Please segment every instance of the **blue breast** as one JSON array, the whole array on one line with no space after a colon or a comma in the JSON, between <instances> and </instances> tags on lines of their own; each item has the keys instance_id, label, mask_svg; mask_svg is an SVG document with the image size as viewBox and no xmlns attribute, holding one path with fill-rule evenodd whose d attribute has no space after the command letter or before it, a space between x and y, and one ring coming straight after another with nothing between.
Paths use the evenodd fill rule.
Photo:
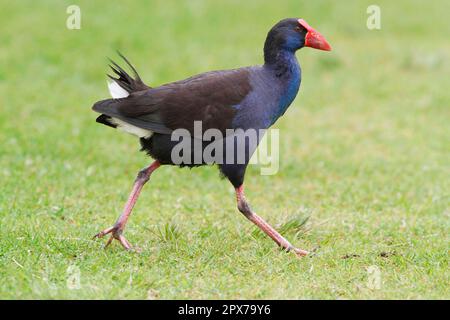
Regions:
<instances>
[{"instance_id":1,"label":"blue breast","mask_svg":"<svg viewBox=\"0 0 450 320\"><path fill-rule=\"evenodd\" d=\"M299 90L301 79L301 69L294 55L286 57L283 67L284 73L277 76L277 72L274 68L259 66L251 68L251 82L253 89L242 102L232 107L237 111L232 123L233 128L255 128L266 129L273 125L280 116L282 116L295 98Z\"/></svg>"},{"instance_id":2,"label":"blue breast","mask_svg":"<svg viewBox=\"0 0 450 320\"><path fill-rule=\"evenodd\" d=\"M287 109L291 104L295 98L299 90L301 81L301 69L294 56L295 61L292 61L289 65L290 69L283 80L283 88L282 93L279 100L278 107L276 111L273 115L271 121L272 119L272 124L281 116L284 114Z\"/></svg>"}]
</instances>

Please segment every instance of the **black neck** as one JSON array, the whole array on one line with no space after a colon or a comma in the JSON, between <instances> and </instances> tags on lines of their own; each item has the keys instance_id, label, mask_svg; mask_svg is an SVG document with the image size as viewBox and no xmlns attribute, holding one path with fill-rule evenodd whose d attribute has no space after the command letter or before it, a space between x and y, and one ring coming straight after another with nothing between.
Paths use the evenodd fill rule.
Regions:
<instances>
[{"instance_id":1,"label":"black neck","mask_svg":"<svg viewBox=\"0 0 450 320\"><path fill-rule=\"evenodd\" d=\"M295 56L295 52L287 49L274 47L266 43L264 50L264 56L265 66L266 66L274 70L277 76L278 77L282 76L289 72L294 68L291 67L298 65L298 62Z\"/></svg>"},{"instance_id":2,"label":"black neck","mask_svg":"<svg viewBox=\"0 0 450 320\"><path fill-rule=\"evenodd\" d=\"M276 63L279 53L281 50L281 43L278 43L275 39L271 39L273 38L269 32L269 34L264 45L264 60L266 65L270 65Z\"/></svg>"},{"instance_id":3,"label":"black neck","mask_svg":"<svg viewBox=\"0 0 450 320\"><path fill-rule=\"evenodd\" d=\"M269 32L269 33L264 44L264 60L265 66L276 69L277 77L289 70L292 64L298 64L295 56L295 50L291 50L287 48L284 44L284 40L276 36L273 32Z\"/></svg>"}]
</instances>

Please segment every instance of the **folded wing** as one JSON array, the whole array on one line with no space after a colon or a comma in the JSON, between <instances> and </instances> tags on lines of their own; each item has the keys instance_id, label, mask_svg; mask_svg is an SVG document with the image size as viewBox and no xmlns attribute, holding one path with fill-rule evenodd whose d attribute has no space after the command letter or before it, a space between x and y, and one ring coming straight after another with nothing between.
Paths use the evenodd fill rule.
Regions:
<instances>
[{"instance_id":1,"label":"folded wing","mask_svg":"<svg viewBox=\"0 0 450 320\"><path fill-rule=\"evenodd\" d=\"M142 129L164 134L170 134L174 129L184 128L193 133L194 121L201 121L203 130L214 128L223 132L230 127L236 111L233 107L241 102L251 90L248 68L232 70L208 72L183 80L163 85L156 88L147 87L143 90L131 91L124 85L120 86L130 93L127 97L118 99L109 99L98 102L93 106L93 110ZM132 80L128 79L126 73L122 77L132 84Z\"/></svg>"}]
</instances>

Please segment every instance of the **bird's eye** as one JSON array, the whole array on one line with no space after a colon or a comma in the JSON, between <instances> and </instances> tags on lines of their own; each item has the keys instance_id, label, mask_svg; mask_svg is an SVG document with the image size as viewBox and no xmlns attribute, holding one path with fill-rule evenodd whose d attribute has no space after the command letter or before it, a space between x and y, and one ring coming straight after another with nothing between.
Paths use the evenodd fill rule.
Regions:
<instances>
[{"instance_id":1,"label":"bird's eye","mask_svg":"<svg viewBox=\"0 0 450 320\"><path fill-rule=\"evenodd\" d=\"M296 31L300 31L302 29L298 26L296 26L295 29Z\"/></svg>"}]
</instances>

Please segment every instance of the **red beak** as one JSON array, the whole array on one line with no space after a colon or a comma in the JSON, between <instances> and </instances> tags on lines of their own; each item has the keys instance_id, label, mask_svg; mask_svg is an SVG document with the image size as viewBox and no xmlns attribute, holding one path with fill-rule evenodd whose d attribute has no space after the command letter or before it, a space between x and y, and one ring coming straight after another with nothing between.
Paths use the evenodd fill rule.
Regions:
<instances>
[{"instance_id":1,"label":"red beak","mask_svg":"<svg viewBox=\"0 0 450 320\"><path fill-rule=\"evenodd\" d=\"M307 31L307 33L305 37L305 46L321 50L330 51L331 51L332 48L322 35L310 26L309 25L305 20L301 19L298 20L298 21L300 25L304 27Z\"/></svg>"}]
</instances>

